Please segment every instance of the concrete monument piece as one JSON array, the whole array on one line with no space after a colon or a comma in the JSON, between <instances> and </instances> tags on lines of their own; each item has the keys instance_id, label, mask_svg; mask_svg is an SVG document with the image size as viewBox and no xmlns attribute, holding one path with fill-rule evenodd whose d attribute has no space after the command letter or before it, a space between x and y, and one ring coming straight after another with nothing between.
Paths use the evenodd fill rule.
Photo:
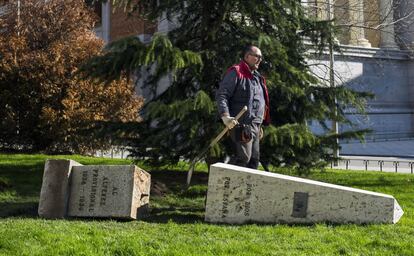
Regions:
<instances>
[{"instance_id":1,"label":"concrete monument piece","mask_svg":"<svg viewBox=\"0 0 414 256\"><path fill-rule=\"evenodd\" d=\"M264 223L311 223L322 222L345 223L396 223L404 213L395 198L389 195L316 181L284 175L264 172L232 165L218 163L211 166L209 176L205 218L206 222L238 224L253 222Z\"/></svg>"},{"instance_id":2,"label":"concrete monument piece","mask_svg":"<svg viewBox=\"0 0 414 256\"><path fill-rule=\"evenodd\" d=\"M45 166L38 212L40 217L49 218L82 217L103 217L129 219L135 219L140 217L148 211L151 180L150 175L146 172L138 167L133 165L92 165L84 166L72 160L47 160Z\"/></svg>"},{"instance_id":3,"label":"concrete monument piece","mask_svg":"<svg viewBox=\"0 0 414 256\"><path fill-rule=\"evenodd\" d=\"M62 218L66 217L68 200L70 191L69 190L69 182L71 171L73 166L80 166L81 164L75 161L71 160L47 160L44 169L42 185L39 202L38 213L40 217L53 219L56 218Z\"/></svg>"},{"instance_id":4,"label":"concrete monument piece","mask_svg":"<svg viewBox=\"0 0 414 256\"><path fill-rule=\"evenodd\" d=\"M71 190L68 208L68 216L73 217L105 217L118 218L135 219L145 213L148 208L150 189L150 176L148 173L134 165L117 165L107 166L91 165L89 166L79 166L73 167L71 181Z\"/></svg>"}]
</instances>

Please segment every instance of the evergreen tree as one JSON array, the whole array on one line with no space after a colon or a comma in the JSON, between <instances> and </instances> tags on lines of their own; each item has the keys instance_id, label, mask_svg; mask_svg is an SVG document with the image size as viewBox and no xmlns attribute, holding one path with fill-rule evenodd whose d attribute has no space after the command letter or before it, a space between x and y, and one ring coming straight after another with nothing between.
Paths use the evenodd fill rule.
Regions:
<instances>
[{"instance_id":1,"label":"evergreen tree","mask_svg":"<svg viewBox=\"0 0 414 256\"><path fill-rule=\"evenodd\" d=\"M352 106L363 112L365 94L343 87L330 88L322 84L310 71L305 58L307 50L305 39L313 44L321 52L327 44L333 42L333 29L329 22L318 21L305 15L304 8L298 0L269 0L243 1L237 0L177 1L167 1L149 0L145 1L113 0L115 4L133 12L137 12L147 19L155 21L165 13L168 19L175 20L178 26L166 36L155 35L152 42L146 46L136 38L130 38L113 43L107 47L105 55L92 59L86 69L93 76L105 79L114 79L124 72L131 72L145 66L156 65L156 69L146 81L147 85L156 88L161 77L168 73L174 74L174 80L170 87L160 96L150 101L145 108L144 121L137 129L139 135L134 142L134 153L136 157L144 157L155 163L177 163L180 158L191 159L207 145L224 127L219 119L214 98L216 89L227 68L241 59L240 52L245 45L252 44L259 46L265 59L258 70L266 77L270 96L272 124L265 129L265 135L261 147L262 161L278 166L284 164L306 171L313 167L325 165L324 160L330 160L332 150L338 137L350 137L361 136L361 131L349 132L337 135L330 131L329 122L333 120L343 123L350 123L346 118L343 111L346 107ZM223 157L226 153L226 139L210 150L206 157L208 163ZM309 129L306 123L311 120L319 121L326 130L325 135L315 135Z\"/></svg>"}]
</instances>

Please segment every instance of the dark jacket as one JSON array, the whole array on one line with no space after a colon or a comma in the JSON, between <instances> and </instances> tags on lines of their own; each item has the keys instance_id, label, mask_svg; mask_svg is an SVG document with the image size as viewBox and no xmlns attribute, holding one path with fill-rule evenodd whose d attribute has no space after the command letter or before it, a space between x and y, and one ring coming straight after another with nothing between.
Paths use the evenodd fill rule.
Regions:
<instances>
[{"instance_id":1,"label":"dark jacket","mask_svg":"<svg viewBox=\"0 0 414 256\"><path fill-rule=\"evenodd\" d=\"M256 71L251 72L247 64L243 60L241 62L229 68L225 76L221 82L218 90L216 94L216 99L220 116L224 113L228 113L233 117L237 115L244 106L248 107L247 116L245 113L243 120L248 120L250 116L250 112L253 104L253 84L254 76L258 76L260 81L260 85L263 91L263 93L265 104L263 120L262 124L266 125L270 124L270 120L269 97L265 79Z\"/></svg>"}]
</instances>

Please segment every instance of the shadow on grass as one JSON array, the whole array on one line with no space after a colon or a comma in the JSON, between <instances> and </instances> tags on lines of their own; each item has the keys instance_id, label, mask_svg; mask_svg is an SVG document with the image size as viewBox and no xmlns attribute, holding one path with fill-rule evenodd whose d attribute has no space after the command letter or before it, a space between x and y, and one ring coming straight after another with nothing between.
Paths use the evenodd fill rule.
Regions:
<instances>
[{"instance_id":1,"label":"shadow on grass","mask_svg":"<svg viewBox=\"0 0 414 256\"><path fill-rule=\"evenodd\" d=\"M179 190L183 191L186 188L187 172L182 171L162 170L163 171L155 170L150 171L152 181L158 181L164 183L171 189L178 193ZM194 172L192 178L191 185L207 184L208 180L208 172Z\"/></svg>"},{"instance_id":2,"label":"shadow on grass","mask_svg":"<svg viewBox=\"0 0 414 256\"><path fill-rule=\"evenodd\" d=\"M11 190L20 196L25 197L38 197L40 190L42 181L44 164L44 160L37 158L32 159L26 156L18 156L10 155L10 160L7 160L6 154L1 157L6 158L0 161L0 179L4 185L0 192ZM2 213L2 208L0 208L0 216Z\"/></svg>"},{"instance_id":3,"label":"shadow on grass","mask_svg":"<svg viewBox=\"0 0 414 256\"><path fill-rule=\"evenodd\" d=\"M38 218L38 203L36 202L25 202L21 203L0 203L0 218L18 217L25 218Z\"/></svg>"},{"instance_id":4,"label":"shadow on grass","mask_svg":"<svg viewBox=\"0 0 414 256\"><path fill-rule=\"evenodd\" d=\"M186 186L187 172L165 170L161 171L151 171L152 187L151 191L152 201L160 205L156 207L151 207L150 214L141 220L150 223L165 223L172 222L182 224L186 224L200 222L204 222L204 200L207 188L208 176L207 172L195 172L193 175L191 185L187 190ZM191 205L187 205L183 202L186 200L192 201ZM163 201L167 198L169 198L168 203Z\"/></svg>"},{"instance_id":5,"label":"shadow on grass","mask_svg":"<svg viewBox=\"0 0 414 256\"><path fill-rule=\"evenodd\" d=\"M197 214L194 214L172 213L165 212L159 215L151 215L147 217L142 219L142 221L149 223L166 223L173 222L179 224L190 224L204 222L204 217Z\"/></svg>"},{"instance_id":6,"label":"shadow on grass","mask_svg":"<svg viewBox=\"0 0 414 256\"><path fill-rule=\"evenodd\" d=\"M150 223L165 223L172 222L180 224L187 224L205 221L202 215L204 209L196 208L187 208L183 207L179 208L169 207L167 208L156 208L152 209L150 214L138 220ZM29 202L27 203L0 203L0 218L9 218L13 217L24 218L29 218L34 219L39 218L38 213L38 202ZM93 221L100 220L104 221L112 219L110 218L68 218L68 220L74 220ZM122 220L121 218L120 222L128 221L130 220Z\"/></svg>"},{"instance_id":7,"label":"shadow on grass","mask_svg":"<svg viewBox=\"0 0 414 256\"><path fill-rule=\"evenodd\" d=\"M33 198L38 198L40 191L43 173L43 161L26 161L22 159L11 162L0 162L0 178L1 182L0 193L3 198L0 204L0 218L15 217L31 217L29 218L37 217L38 202L34 201Z\"/></svg>"}]
</instances>

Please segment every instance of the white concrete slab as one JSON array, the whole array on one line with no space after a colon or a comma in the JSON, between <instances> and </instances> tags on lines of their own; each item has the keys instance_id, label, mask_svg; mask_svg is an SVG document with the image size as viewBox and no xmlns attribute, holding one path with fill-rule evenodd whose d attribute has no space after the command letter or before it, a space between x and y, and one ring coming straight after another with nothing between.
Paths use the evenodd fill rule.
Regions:
<instances>
[{"instance_id":1,"label":"white concrete slab","mask_svg":"<svg viewBox=\"0 0 414 256\"><path fill-rule=\"evenodd\" d=\"M322 222L345 223L396 223L403 216L403 211L393 196L369 191L284 175L264 172L232 165L218 163L211 166L209 176L205 218L206 222L238 224L253 222L264 223L311 223Z\"/></svg>"}]
</instances>

